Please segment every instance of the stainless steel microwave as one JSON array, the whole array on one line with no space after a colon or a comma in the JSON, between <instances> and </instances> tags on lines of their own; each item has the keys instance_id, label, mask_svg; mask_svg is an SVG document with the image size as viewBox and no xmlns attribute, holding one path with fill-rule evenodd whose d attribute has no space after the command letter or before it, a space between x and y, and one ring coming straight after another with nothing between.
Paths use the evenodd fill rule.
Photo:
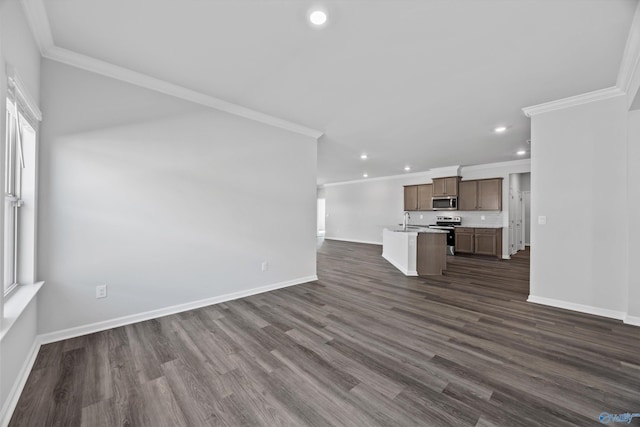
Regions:
<instances>
[{"instance_id":1,"label":"stainless steel microwave","mask_svg":"<svg viewBox=\"0 0 640 427\"><path fill-rule=\"evenodd\" d=\"M457 210L458 206L458 200L457 196L445 196L441 197L432 197L432 210Z\"/></svg>"}]
</instances>

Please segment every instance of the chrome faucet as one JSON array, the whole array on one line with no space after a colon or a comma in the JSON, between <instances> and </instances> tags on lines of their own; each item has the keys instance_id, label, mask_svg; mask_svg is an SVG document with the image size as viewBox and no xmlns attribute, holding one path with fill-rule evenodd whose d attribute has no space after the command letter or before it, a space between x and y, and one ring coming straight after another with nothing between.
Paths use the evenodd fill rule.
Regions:
<instances>
[{"instance_id":1,"label":"chrome faucet","mask_svg":"<svg viewBox=\"0 0 640 427\"><path fill-rule=\"evenodd\" d=\"M406 230L410 217L410 213L406 211L405 211L403 215L403 230L407 231Z\"/></svg>"}]
</instances>

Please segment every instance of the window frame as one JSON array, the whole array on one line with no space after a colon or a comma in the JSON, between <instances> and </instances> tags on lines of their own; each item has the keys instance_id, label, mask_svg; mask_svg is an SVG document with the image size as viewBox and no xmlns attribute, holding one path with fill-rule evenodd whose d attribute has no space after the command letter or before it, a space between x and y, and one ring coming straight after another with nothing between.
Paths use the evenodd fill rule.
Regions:
<instances>
[{"instance_id":1,"label":"window frame","mask_svg":"<svg viewBox=\"0 0 640 427\"><path fill-rule=\"evenodd\" d=\"M12 260L13 266L12 272L13 282L6 287L4 266L5 262L5 231L7 204L6 195L11 184L18 184L18 190L16 200L8 200L12 203L21 203L22 193L22 176L10 183L6 181L11 172L16 172L17 168L13 168L8 171L4 170L0 172L0 178L6 182L2 187L4 191L5 206L0 214L2 245L0 249L2 256L2 278L3 286L0 295L0 314L3 314L3 309L10 296L22 285L30 285L36 282L35 260L37 229L37 158L39 134L39 123L42 119L42 115L35 101L29 94L25 86L17 75L13 67L6 65L6 85L0 83L0 93L4 98L4 102L0 107L0 115L4 106L5 110L5 128L0 127L0 133L5 132L5 149L0 153L0 157L10 154L8 149L11 127L13 127L17 138L22 139L15 146L20 145L21 156L18 161L14 151L13 166L24 166L24 142L21 131L23 125L28 125L33 134L32 147L32 169L33 191L31 195L33 206L33 213L29 215L29 225L33 220L32 231L34 241L23 242L29 250L33 250L33 257L30 261L27 255L28 268L33 264L32 274L27 273L27 282L20 280L20 263L20 236L16 234L16 229L20 229L20 215L17 216L17 220L13 222L15 239L12 248L13 256ZM0 158L0 168L5 168L10 161L6 158ZM15 116L15 125L11 123L11 113ZM6 91L2 91L3 85ZM20 211L17 206L15 210Z\"/></svg>"}]
</instances>

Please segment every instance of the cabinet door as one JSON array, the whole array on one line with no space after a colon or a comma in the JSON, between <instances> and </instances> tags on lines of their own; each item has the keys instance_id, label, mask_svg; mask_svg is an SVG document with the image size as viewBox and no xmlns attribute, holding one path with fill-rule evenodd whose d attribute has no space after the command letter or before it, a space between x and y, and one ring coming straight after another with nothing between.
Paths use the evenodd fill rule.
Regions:
<instances>
[{"instance_id":1,"label":"cabinet door","mask_svg":"<svg viewBox=\"0 0 640 427\"><path fill-rule=\"evenodd\" d=\"M455 176L454 177L440 178L433 178L433 197L444 196L454 196L458 195L458 187L459 177Z\"/></svg>"},{"instance_id":2,"label":"cabinet door","mask_svg":"<svg viewBox=\"0 0 640 427\"><path fill-rule=\"evenodd\" d=\"M438 179L433 179L433 195L434 197L445 196L446 194L446 188L445 179L441 178L436 178Z\"/></svg>"},{"instance_id":3,"label":"cabinet door","mask_svg":"<svg viewBox=\"0 0 640 427\"><path fill-rule=\"evenodd\" d=\"M417 210L418 206L418 186L404 186L404 211L413 211Z\"/></svg>"},{"instance_id":4,"label":"cabinet door","mask_svg":"<svg viewBox=\"0 0 640 427\"><path fill-rule=\"evenodd\" d=\"M472 232L461 231L460 232L458 228L455 233L455 251L462 253L474 253L474 233Z\"/></svg>"},{"instance_id":5,"label":"cabinet door","mask_svg":"<svg viewBox=\"0 0 640 427\"><path fill-rule=\"evenodd\" d=\"M425 184L417 186L418 211L432 211L432 200L433 188L432 184Z\"/></svg>"},{"instance_id":6,"label":"cabinet door","mask_svg":"<svg viewBox=\"0 0 640 427\"><path fill-rule=\"evenodd\" d=\"M477 209L477 181L461 181L459 184L458 210L463 211L472 211Z\"/></svg>"},{"instance_id":7,"label":"cabinet door","mask_svg":"<svg viewBox=\"0 0 640 427\"><path fill-rule=\"evenodd\" d=\"M479 233L475 232L475 249L474 253L482 255L486 255L497 256L497 241L495 232L493 233Z\"/></svg>"},{"instance_id":8,"label":"cabinet door","mask_svg":"<svg viewBox=\"0 0 640 427\"><path fill-rule=\"evenodd\" d=\"M478 181L478 204L477 206L478 210L502 210L502 179L489 179L487 180L482 180Z\"/></svg>"},{"instance_id":9,"label":"cabinet door","mask_svg":"<svg viewBox=\"0 0 640 427\"><path fill-rule=\"evenodd\" d=\"M446 269L446 234L418 233L417 244L417 252L416 269L419 275L441 275L443 269Z\"/></svg>"},{"instance_id":10,"label":"cabinet door","mask_svg":"<svg viewBox=\"0 0 640 427\"><path fill-rule=\"evenodd\" d=\"M458 177L447 177L449 178L444 178L445 192L444 196L457 196L458 194L458 185L459 181Z\"/></svg>"}]
</instances>

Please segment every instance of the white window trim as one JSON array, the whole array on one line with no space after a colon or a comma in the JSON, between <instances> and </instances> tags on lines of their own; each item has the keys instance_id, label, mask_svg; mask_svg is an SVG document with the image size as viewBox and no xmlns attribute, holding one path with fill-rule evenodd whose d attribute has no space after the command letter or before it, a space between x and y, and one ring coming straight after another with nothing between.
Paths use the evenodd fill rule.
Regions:
<instances>
[{"instance_id":1,"label":"white window trim","mask_svg":"<svg viewBox=\"0 0 640 427\"><path fill-rule=\"evenodd\" d=\"M36 102L26 89L26 87L16 73L15 68L9 65L6 68L8 86L14 89L16 101L28 114L27 120L31 123L34 128L36 124L31 122L32 119L38 122L42 121L42 114Z\"/></svg>"},{"instance_id":2,"label":"white window trim","mask_svg":"<svg viewBox=\"0 0 640 427\"><path fill-rule=\"evenodd\" d=\"M5 296L4 291L0 292L0 341L2 340L11 327L19 317L42 287L45 282L42 281L31 284L25 284L18 287ZM2 106L0 106L0 112L3 112L6 104L5 100L8 95L9 89L13 90L16 104L25 114L25 118L38 133L38 124L42 119L42 114L37 104L18 75L14 67L8 64L5 66L7 87L5 91L0 90L0 94L2 99ZM0 215L0 221L4 222L4 215ZM4 82L0 84L0 89L4 86ZM4 171L2 170L0 176L4 176ZM0 78L3 78L2 73L0 69ZM4 130L1 124L0 125L0 130ZM37 181L37 168L36 170L36 183ZM0 256L2 255L2 251L0 247ZM0 164L5 165L3 160Z\"/></svg>"}]
</instances>

